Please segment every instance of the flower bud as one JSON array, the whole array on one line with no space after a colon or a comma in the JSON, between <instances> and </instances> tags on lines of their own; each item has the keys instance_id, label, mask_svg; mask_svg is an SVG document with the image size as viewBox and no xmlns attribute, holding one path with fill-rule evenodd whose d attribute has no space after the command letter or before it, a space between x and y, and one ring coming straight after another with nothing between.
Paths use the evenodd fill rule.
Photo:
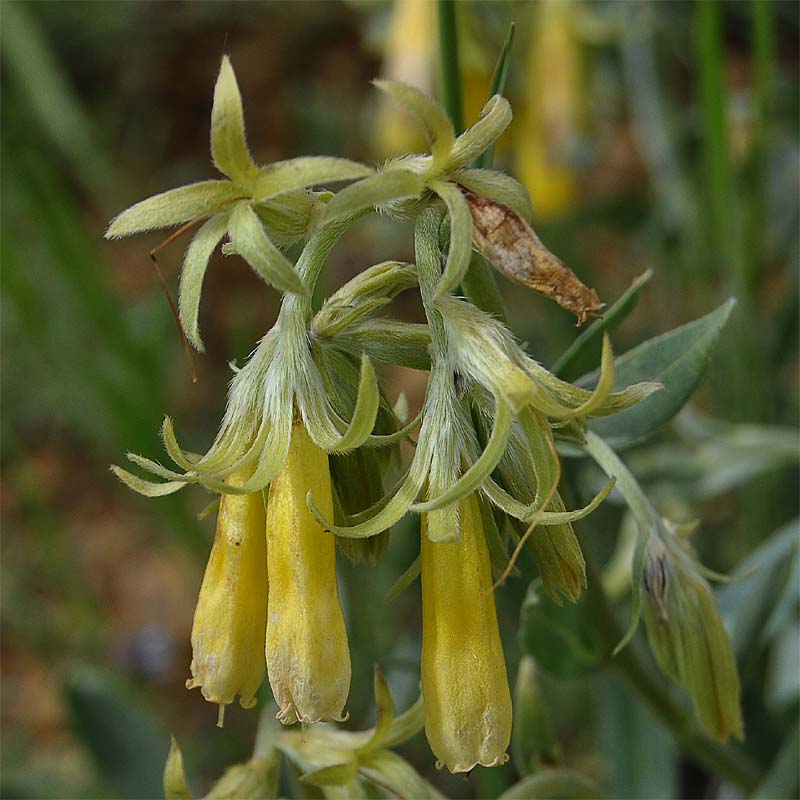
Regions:
<instances>
[{"instance_id":1,"label":"flower bud","mask_svg":"<svg viewBox=\"0 0 800 800\"><path fill-rule=\"evenodd\" d=\"M267 624L266 653L269 681L279 709L278 718L283 723L343 720L342 712L349 690L351 670L346 630L337 587L334 537L324 531L309 510L305 497L310 492L317 507L328 520L334 518L328 455L313 443L301 422L295 422L286 462L270 485L267 513L267 550L269 585L269 612Z\"/></svg>"},{"instance_id":2,"label":"flower bud","mask_svg":"<svg viewBox=\"0 0 800 800\"><path fill-rule=\"evenodd\" d=\"M426 720L426 734L439 766L444 765L452 772L467 772L476 765L497 766L508 760L506 752L511 736L512 706L494 602L490 561L477 500L473 493L460 502L461 539L457 541L431 542L427 536L427 514L422 517L421 565L423 616L422 681Z\"/></svg>"},{"instance_id":3,"label":"flower bud","mask_svg":"<svg viewBox=\"0 0 800 800\"><path fill-rule=\"evenodd\" d=\"M334 456L330 460L330 468L343 516L335 515L336 524L344 525L348 522L343 515L356 514L369 508L380 500L384 493L381 475L380 455L375 448L359 448L351 452ZM356 564L375 564L389 543L389 529L372 536L363 538L336 537L337 543L350 561Z\"/></svg>"},{"instance_id":4,"label":"flower bud","mask_svg":"<svg viewBox=\"0 0 800 800\"><path fill-rule=\"evenodd\" d=\"M192 677L187 682L187 688L199 687L206 700L223 705L231 703L238 693L242 707L249 708L256 703L254 695L263 681L266 666L263 652L267 607L267 578L264 504L261 492L242 495L222 494L215 537L203 580L195 612L191 638L193 651L191 666ZM226 482L232 486L242 485L250 475L240 472L231 475Z\"/></svg>"},{"instance_id":5,"label":"flower bud","mask_svg":"<svg viewBox=\"0 0 800 800\"><path fill-rule=\"evenodd\" d=\"M547 526L539 526L527 540L542 579L542 587L550 599L558 605L562 605L564 599L571 602L577 601L586 582L585 562L578 540L569 521L559 525ZM565 507L560 495L556 493L547 510L563 512Z\"/></svg>"},{"instance_id":6,"label":"flower bud","mask_svg":"<svg viewBox=\"0 0 800 800\"><path fill-rule=\"evenodd\" d=\"M651 648L662 670L673 680L688 688L700 725L711 736L724 740L732 735L741 740L743 731L740 703L740 683L732 647L717 610L711 589L699 571L689 549L672 540L668 549L657 535L651 535L645 554L643 569L644 606L643 614Z\"/></svg>"}]
</instances>

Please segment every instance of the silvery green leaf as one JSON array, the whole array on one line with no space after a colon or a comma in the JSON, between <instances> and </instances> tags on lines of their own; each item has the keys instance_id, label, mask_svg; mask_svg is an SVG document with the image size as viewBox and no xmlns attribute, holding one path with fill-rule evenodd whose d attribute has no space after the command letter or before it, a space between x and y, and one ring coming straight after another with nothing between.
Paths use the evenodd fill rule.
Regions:
<instances>
[{"instance_id":1,"label":"silvery green leaf","mask_svg":"<svg viewBox=\"0 0 800 800\"><path fill-rule=\"evenodd\" d=\"M268 283L281 290L306 295L307 289L302 280L289 261L268 238L263 225L249 203L239 203L231 214L228 229L228 233L234 247L260 277Z\"/></svg>"},{"instance_id":2,"label":"silvery green leaf","mask_svg":"<svg viewBox=\"0 0 800 800\"><path fill-rule=\"evenodd\" d=\"M208 215L224 205L242 196L241 190L234 184L225 180L210 180L196 183L167 191L144 200L117 215L110 224L105 234L105 238L118 238L146 231L173 226Z\"/></svg>"},{"instance_id":3,"label":"silvery green leaf","mask_svg":"<svg viewBox=\"0 0 800 800\"><path fill-rule=\"evenodd\" d=\"M211 153L214 164L221 172L233 180L246 186L255 178L258 170L250 154L247 146L241 97L235 75L227 54L222 60L214 92L211 125Z\"/></svg>"},{"instance_id":4,"label":"silvery green leaf","mask_svg":"<svg viewBox=\"0 0 800 800\"><path fill-rule=\"evenodd\" d=\"M376 80L372 83L379 89L393 98L408 109L422 125L431 148L431 152L435 166L441 165L448 157L455 143L455 134L452 123L447 114L441 106L419 89L398 82L383 80Z\"/></svg>"},{"instance_id":5,"label":"silvery green leaf","mask_svg":"<svg viewBox=\"0 0 800 800\"><path fill-rule=\"evenodd\" d=\"M509 207L522 217L526 221L530 222L532 215L532 205L527 191L521 183L510 176L498 171L487 169L463 169L451 174L451 180L473 193Z\"/></svg>"},{"instance_id":6,"label":"silvery green leaf","mask_svg":"<svg viewBox=\"0 0 800 800\"><path fill-rule=\"evenodd\" d=\"M163 482L156 482L148 481L138 477L116 465L112 465L110 468L115 475L132 490L147 497L158 497L168 495L181 490L188 482L184 480Z\"/></svg>"},{"instance_id":7,"label":"silvery green leaf","mask_svg":"<svg viewBox=\"0 0 800 800\"><path fill-rule=\"evenodd\" d=\"M288 192L328 183L354 180L372 175L375 171L366 166L347 159L324 156L308 156L273 163L259 169L252 191L254 201L264 201Z\"/></svg>"},{"instance_id":8,"label":"silvery green leaf","mask_svg":"<svg viewBox=\"0 0 800 800\"><path fill-rule=\"evenodd\" d=\"M673 417L687 401L702 379L717 341L735 305L735 300L731 299L703 317L645 342L617 359L615 386L629 386L640 381L657 381L665 386L665 391L655 393L634 406L606 419L591 421L591 428L616 448L627 447L644 439L653 431Z\"/></svg>"},{"instance_id":9,"label":"silvery green leaf","mask_svg":"<svg viewBox=\"0 0 800 800\"><path fill-rule=\"evenodd\" d=\"M227 214L219 214L210 218L197 232L186 251L179 286L179 315L182 326L187 337L199 352L203 352L204 348L199 333L198 319L202 285L208 262L214 250L227 230L228 218Z\"/></svg>"},{"instance_id":10,"label":"silvery green leaf","mask_svg":"<svg viewBox=\"0 0 800 800\"><path fill-rule=\"evenodd\" d=\"M423 190L424 186L423 178L414 172L400 168L393 168L361 180L339 191L328 204L325 213L325 222L356 214L363 210L402 200L418 198Z\"/></svg>"},{"instance_id":11,"label":"silvery green leaf","mask_svg":"<svg viewBox=\"0 0 800 800\"><path fill-rule=\"evenodd\" d=\"M511 106L505 98L499 95L495 95L489 99L482 109L479 120L457 138L447 161L447 169L453 170L464 166L478 156L495 143L512 121L512 113Z\"/></svg>"},{"instance_id":12,"label":"silvery green leaf","mask_svg":"<svg viewBox=\"0 0 800 800\"><path fill-rule=\"evenodd\" d=\"M453 183L439 180L430 182L430 188L446 203L450 224L450 240L448 252L442 276L436 290L436 299L441 298L458 285L469 267L472 249L472 217L467 203L461 191Z\"/></svg>"}]
</instances>

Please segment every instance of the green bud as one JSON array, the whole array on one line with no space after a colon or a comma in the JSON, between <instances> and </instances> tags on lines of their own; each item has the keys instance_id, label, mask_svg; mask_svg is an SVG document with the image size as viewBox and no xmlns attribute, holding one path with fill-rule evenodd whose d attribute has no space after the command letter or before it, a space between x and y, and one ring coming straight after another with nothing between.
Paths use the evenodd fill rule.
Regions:
<instances>
[{"instance_id":1,"label":"green bud","mask_svg":"<svg viewBox=\"0 0 800 800\"><path fill-rule=\"evenodd\" d=\"M652 535L648 543L643 566L644 607L643 614L651 648L661 668L672 680L685 686L689 692L700 724L709 735L725 741L731 734L740 739L744 738L740 704L740 683L732 647L715 604L712 592L686 543L674 537L665 543L658 535Z\"/></svg>"},{"instance_id":2,"label":"green bud","mask_svg":"<svg viewBox=\"0 0 800 800\"><path fill-rule=\"evenodd\" d=\"M366 510L383 497L382 472L379 451L374 449L360 448L349 453L332 455L330 459L331 476L338 501L334 516L337 525L347 525L347 517ZM374 564L388 545L389 539L389 529L365 539L336 537L338 546L353 563Z\"/></svg>"},{"instance_id":3,"label":"green bud","mask_svg":"<svg viewBox=\"0 0 800 800\"><path fill-rule=\"evenodd\" d=\"M550 599L560 606L564 599L573 602L579 598L582 588L586 587L586 575L584 558L572 525L568 522L559 525L541 526L530 535L527 541L541 575L543 589ZM565 507L560 495L556 493L547 510L563 512Z\"/></svg>"}]
</instances>

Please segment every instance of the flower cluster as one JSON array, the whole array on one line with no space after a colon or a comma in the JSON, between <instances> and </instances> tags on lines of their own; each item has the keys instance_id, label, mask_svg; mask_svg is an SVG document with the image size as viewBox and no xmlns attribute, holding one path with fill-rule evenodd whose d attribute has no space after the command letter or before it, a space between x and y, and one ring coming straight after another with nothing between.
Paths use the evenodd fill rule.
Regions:
<instances>
[{"instance_id":1,"label":"flower cluster","mask_svg":"<svg viewBox=\"0 0 800 800\"><path fill-rule=\"evenodd\" d=\"M107 236L119 237L150 229L202 223L187 248L179 288L180 320L189 341L202 350L197 319L204 273L214 248L243 257L259 276L282 293L279 317L231 380L226 410L215 439L202 455L181 448L169 417L161 433L172 468L131 453L128 458L155 478L146 480L116 466L115 473L137 492L160 497L194 483L220 495L217 531L195 611L190 687L199 687L206 699L223 707L238 697L249 708L266 673L283 724L345 719L351 672L346 628L336 582L336 542L352 558L371 562L379 556L391 526L409 512L420 514L423 633L421 674L427 736L437 760L454 772L504 763L510 736L512 709L492 590L513 568L519 548L529 546L549 596L556 602L577 599L586 581L585 564L571 523L592 511L612 489L613 479L586 507L568 511L559 493L560 465L553 437L559 432L580 439L588 418L616 413L641 401L659 387L641 383L616 392L611 342L604 340L599 378L591 391L560 380L526 354L503 322L451 293L463 280L476 247L503 273L546 294L583 320L601 307L597 296L543 246L529 226L530 204L522 185L502 173L469 166L510 125L511 109L504 97L492 96L474 125L458 137L443 109L420 91L401 84L377 80L376 87L404 106L422 124L431 153L399 156L376 169L343 159L311 156L258 167L247 146L240 95L229 60L224 58L215 90L211 132L212 161L226 177L169 191L133 206L111 222ZM415 220L415 264L389 261L365 269L313 312L310 297L331 250L351 224L373 212ZM399 364L430 371L422 410L411 422L387 401L373 364ZM423 325L394 321L379 313L399 293L418 287L428 321ZM383 487L406 439L415 445L410 464L391 488ZM303 244L295 264L284 254L288 244ZM327 187L340 182L350 183L334 194Z\"/></svg>"}]
</instances>

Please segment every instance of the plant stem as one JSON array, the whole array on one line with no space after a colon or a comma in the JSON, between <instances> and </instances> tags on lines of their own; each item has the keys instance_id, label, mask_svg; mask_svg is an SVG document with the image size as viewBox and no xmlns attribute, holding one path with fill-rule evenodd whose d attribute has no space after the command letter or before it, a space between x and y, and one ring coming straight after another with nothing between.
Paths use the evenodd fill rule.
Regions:
<instances>
[{"instance_id":1,"label":"plant stem","mask_svg":"<svg viewBox=\"0 0 800 800\"><path fill-rule=\"evenodd\" d=\"M458 42L455 4L454 0L438 0L439 60L442 102L449 115L457 134L463 130L462 96L458 52ZM502 297L496 285L491 269L481 256L475 254L471 260L469 268L461 284L461 290L468 300L478 307L505 322L507 318Z\"/></svg>"},{"instance_id":2,"label":"plant stem","mask_svg":"<svg viewBox=\"0 0 800 800\"><path fill-rule=\"evenodd\" d=\"M589 602L587 606L606 649L609 666L614 667L667 727L684 751L695 761L712 774L721 777L749 794L758 785L759 771L748 755L739 749L708 738L698 730L691 717L671 695L663 683L642 661L631 644L612 658L611 653L623 635L603 588L601 580L587 555L587 569Z\"/></svg>"},{"instance_id":3,"label":"plant stem","mask_svg":"<svg viewBox=\"0 0 800 800\"><path fill-rule=\"evenodd\" d=\"M456 5L455 0L438 0L437 7L438 14L439 62L442 100L457 133L463 132L462 94L461 87L457 30L456 23Z\"/></svg>"}]
</instances>

